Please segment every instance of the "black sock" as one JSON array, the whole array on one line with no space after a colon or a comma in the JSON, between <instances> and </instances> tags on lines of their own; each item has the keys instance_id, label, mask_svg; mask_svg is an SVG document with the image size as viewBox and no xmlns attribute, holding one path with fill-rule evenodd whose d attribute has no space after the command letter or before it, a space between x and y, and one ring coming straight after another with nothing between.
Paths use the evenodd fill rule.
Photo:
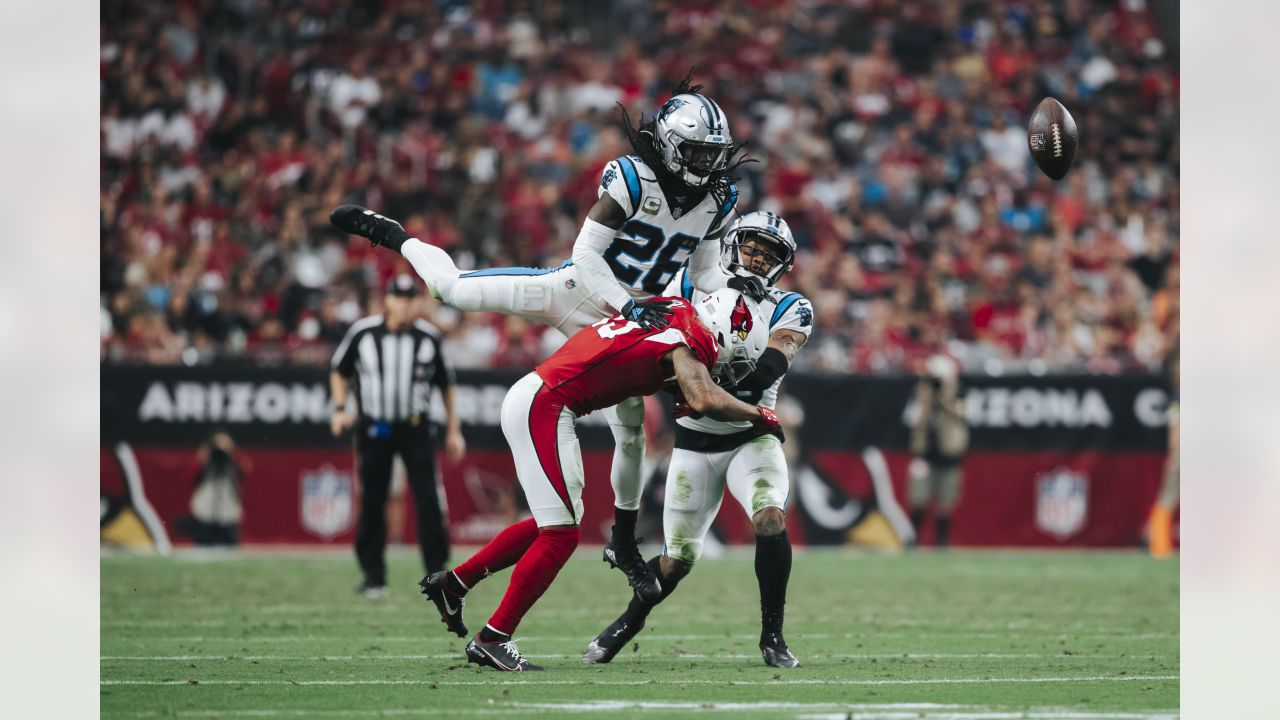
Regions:
<instances>
[{"instance_id":1,"label":"black sock","mask_svg":"<svg viewBox=\"0 0 1280 720\"><path fill-rule=\"evenodd\" d=\"M939 547L944 547L948 545L951 520L949 516L938 515L935 519L935 545Z\"/></svg>"},{"instance_id":2,"label":"black sock","mask_svg":"<svg viewBox=\"0 0 1280 720\"><path fill-rule=\"evenodd\" d=\"M445 579L445 590L458 597L462 597L466 595L468 590L460 581L452 571L447 571Z\"/></svg>"},{"instance_id":3,"label":"black sock","mask_svg":"<svg viewBox=\"0 0 1280 720\"><path fill-rule=\"evenodd\" d=\"M407 240L413 237L401 228L392 227L386 239L382 244L386 247L399 253L402 252L402 246Z\"/></svg>"},{"instance_id":4,"label":"black sock","mask_svg":"<svg viewBox=\"0 0 1280 720\"><path fill-rule=\"evenodd\" d=\"M634 625L644 621L647 617L650 611L673 593L682 578L668 578L662 575L660 567L660 556L654 556L648 564L660 581L661 593L658 599L652 604L646 603L633 593L631 600L623 616L629 624Z\"/></svg>"},{"instance_id":5,"label":"black sock","mask_svg":"<svg viewBox=\"0 0 1280 720\"><path fill-rule=\"evenodd\" d=\"M924 512L923 508L918 508L910 510L910 520L913 528L918 536L922 529L922 525L924 518Z\"/></svg>"},{"instance_id":6,"label":"black sock","mask_svg":"<svg viewBox=\"0 0 1280 720\"><path fill-rule=\"evenodd\" d=\"M489 643L506 642L512 639L510 635L494 630L487 625L479 632L479 641L483 643Z\"/></svg>"},{"instance_id":7,"label":"black sock","mask_svg":"<svg viewBox=\"0 0 1280 720\"><path fill-rule=\"evenodd\" d=\"M785 604L787 587L792 564L792 548L785 530L777 535L767 536L756 535L755 569L758 581L760 593L763 629L767 631L780 631L782 626L782 617Z\"/></svg>"},{"instance_id":8,"label":"black sock","mask_svg":"<svg viewBox=\"0 0 1280 720\"><path fill-rule=\"evenodd\" d=\"M611 543L616 545L634 542L635 530L638 514L638 510L629 510L615 507L615 521L611 530Z\"/></svg>"}]
</instances>

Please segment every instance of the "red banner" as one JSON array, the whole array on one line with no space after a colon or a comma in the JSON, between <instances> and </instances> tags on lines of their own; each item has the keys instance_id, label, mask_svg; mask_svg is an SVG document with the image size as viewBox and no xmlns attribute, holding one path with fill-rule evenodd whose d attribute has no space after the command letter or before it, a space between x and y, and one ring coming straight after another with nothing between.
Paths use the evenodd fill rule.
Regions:
<instances>
[{"instance_id":1,"label":"red banner","mask_svg":"<svg viewBox=\"0 0 1280 720\"><path fill-rule=\"evenodd\" d=\"M1162 452L974 451L965 459L962 497L953 517L952 542L968 546L1087 546L1128 547L1136 545L1160 481ZM354 534L359 484L353 480L353 455L349 450L313 449L246 449L253 470L242 480L243 519L240 538L246 543L349 544ZM469 545L482 544L518 514L517 486L510 452L498 450L471 451L459 465L439 458L453 543ZM861 452L814 451L794 473L824 483L830 504L819 505L811 493L799 493L794 479L789 512L790 534L797 543L830 541L843 536L860 515L845 508L876 504L872 476ZM176 520L188 514L196 467L194 449L136 448L134 452L147 500L172 535ZM612 518L612 494L608 481L611 452L603 450L583 451L586 472L584 542L603 542ZM745 514L731 498L724 503L714 531L726 543L750 542L752 530ZM887 452L882 455L898 504L905 508L908 453ZM123 485L119 462L110 448L102 449L103 490ZM403 507L406 543L414 541L413 507L407 497ZM657 506L645 508L648 513L660 512ZM926 526L923 541L931 540Z\"/></svg>"}]
</instances>

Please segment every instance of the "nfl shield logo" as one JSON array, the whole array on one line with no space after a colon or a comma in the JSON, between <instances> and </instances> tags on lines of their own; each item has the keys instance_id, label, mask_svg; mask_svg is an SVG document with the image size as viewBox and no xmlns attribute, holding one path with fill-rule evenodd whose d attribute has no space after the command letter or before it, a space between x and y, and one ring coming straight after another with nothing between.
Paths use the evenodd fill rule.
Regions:
<instances>
[{"instance_id":1,"label":"nfl shield logo","mask_svg":"<svg viewBox=\"0 0 1280 720\"><path fill-rule=\"evenodd\" d=\"M1036 515L1036 525L1042 531L1060 540L1064 540L1081 531L1087 517L1088 495L1088 478L1082 473L1060 468L1037 478Z\"/></svg>"},{"instance_id":2,"label":"nfl shield logo","mask_svg":"<svg viewBox=\"0 0 1280 720\"><path fill-rule=\"evenodd\" d=\"M300 512L303 529L326 540L341 534L350 528L353 520L353 484L351 475L327 465L317 470L304 472L301 478Z\"/></svg>"}]
</instances>

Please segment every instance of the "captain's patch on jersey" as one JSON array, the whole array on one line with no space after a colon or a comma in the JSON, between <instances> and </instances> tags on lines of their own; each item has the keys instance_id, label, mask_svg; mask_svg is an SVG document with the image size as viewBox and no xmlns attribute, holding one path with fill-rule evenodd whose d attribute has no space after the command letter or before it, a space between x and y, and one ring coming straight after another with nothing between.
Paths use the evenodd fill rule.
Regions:
<instances>
[{"instance_id":1,"label":"captain's patch on jersey","mask_svg":"<svg viewBox=\"0 0 1280 720\"><path fill-rule=\"evenodd\" d=\"M658 197L650 196L644 199L641 208L642 211L648 214L655 215L661 210L661 201Z\"/></svg>"}]
</instances>

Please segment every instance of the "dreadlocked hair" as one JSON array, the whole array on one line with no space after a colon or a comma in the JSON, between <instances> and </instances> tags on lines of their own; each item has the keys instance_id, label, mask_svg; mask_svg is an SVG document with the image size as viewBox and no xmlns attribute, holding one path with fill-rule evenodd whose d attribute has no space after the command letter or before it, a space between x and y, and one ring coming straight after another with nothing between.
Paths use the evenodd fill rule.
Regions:
<instances>
[{"instance_id":1,"label":"dreadlocked hair","mask_svg":"<svg viewBox=\"0 0 1280 720\"><path fill-rule=\"evenodd\" d=\"M625 107L619 102L622 128L634 153L656 172L667 176L665 164L658 150L656 134L656 115L648 120L641 111L638 126L634 126ZM725 169L711 173L704 188L709 193L722 205L728 200L731 187L738 178L734 171L744 164L758 162L755 158L737 156L745 150L746 143L735 143L729 155L729 162ZM692 84L693 71L691 68L684 78L670 85L670 96L699 93L704 86L700 84Z\"/></svg>"}]
</instances>

